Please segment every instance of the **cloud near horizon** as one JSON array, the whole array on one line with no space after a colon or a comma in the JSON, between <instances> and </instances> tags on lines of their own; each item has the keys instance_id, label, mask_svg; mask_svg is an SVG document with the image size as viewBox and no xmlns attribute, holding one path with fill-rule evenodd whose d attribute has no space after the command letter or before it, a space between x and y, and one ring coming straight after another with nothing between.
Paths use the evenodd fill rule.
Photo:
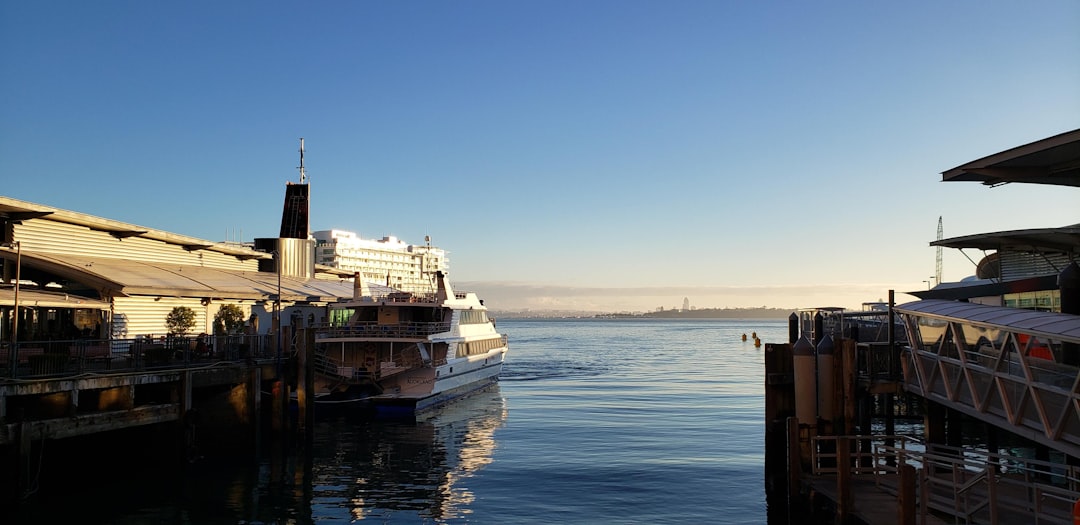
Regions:
<instances>
[{"instance_id":1,"label":"cloud near horizon","mask_svg":"<svg viewBox=\"0 0 1080 525\"><path fill-rule=\"evenodd\" d=\"M895 299L898 304L915 299L901 290L917 290L917 285L894 283L831 284L821 285L722 286L620 287L582 287L520 282L507 282L461 281L454 284L456 289L475 291L490 308L497 310L560 310L610 312L633 311L653 311L660 307L665 309L680 308L687 297L693 308L737 308L741 307L798 308L822 306L835 306L858 308L863 302L886 301L889 289L896 290Z\"/></svg>"}]
</instances>

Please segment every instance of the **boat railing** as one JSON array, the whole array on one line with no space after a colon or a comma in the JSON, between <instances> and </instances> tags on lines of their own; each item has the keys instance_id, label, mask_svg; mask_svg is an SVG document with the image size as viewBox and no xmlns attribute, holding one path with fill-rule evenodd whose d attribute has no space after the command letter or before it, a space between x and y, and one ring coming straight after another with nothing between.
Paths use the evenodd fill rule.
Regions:
<instances>
[{"instance_id":1,"label":"boat railing","mask_svg":"<svg viewBox=\"0 0 1080 525\"><path fill-rule=\"evenodd\" d=\"M325 349L321 349L317 348L313 355L312 366L316 373L329 378L335 378L340 382L360 382L366 380L371 381L376 375L376 371L370 370L366 367L342 363L328 356Z\"/></svg>"},{"instance_id":2,"label":"boat railing","mask_svg":"<svg viewBox=\"0 0 1080 525\"><path fill-rule=\"evenodd\" d=\"M370 297L376 301L396 303L437 303L437 295L433 292L414 292L392 291L373 291Z\"/></svg>"},{"instance_id":3,"label":"boat railing","mask_svg":"<svg viewBox=\"0 0 1080 525\"><path fill-rule=\"evenodd\" d=\"M450 331L450 324L446 322L411 322L391 324L380 324L377 320L368 322L354 322L343 325L336 325L332 323L327 323L316 327L316 338L321 339L362 337L367 338L389 338L422 339L432 334Z\"/></svg>"}]
</instances>

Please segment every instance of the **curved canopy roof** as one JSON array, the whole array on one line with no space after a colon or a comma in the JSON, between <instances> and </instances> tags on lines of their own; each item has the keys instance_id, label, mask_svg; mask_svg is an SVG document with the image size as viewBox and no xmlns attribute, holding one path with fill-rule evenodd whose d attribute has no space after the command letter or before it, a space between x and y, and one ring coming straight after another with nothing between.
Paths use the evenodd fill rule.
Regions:
<instances>
[{"instance_id":1,"label":"curved canopy roof","mask_svg":"<svg viewBox=\"0 0 1080 525\"><path fill-rule=\"evenodd\" d=\"M1029 229L977 234L934 241L929 245L953 248L972 248L986 250L1051 253L1055 252L1080 254L1080 224L1057 228Z\"/></svg>"},{"instance_id":2,"label":"curved canopy roof","mask_svg":"<svg viewBox=\"0 0 1080 525\"><path fill-rule=\"evenodd\" d=\"M975 181L992 186L1013 182L1045 184L1080 187L1080 128L985 157L944 172L942 181Z\"/></svg>"},{"instance_id":3,"label":"curved canopy roof","mask_svg":"<svg viewBox=\"0 0 1080 525\"><path fill-rule=\"evenodd\" d=\"M19 305L25 307L29 306L51 308L83 308L103 310L107 310L111 307L109 302L70 294L36 290L21 289L19 293ZM0 288L0 305L11 306L15 303L14 287Z\"/></svg>"},{"instance_id":4,"label":"curved canopy roof","mask_svg":"<svg viewBox=\"0 0 1080 525\"><path fill-rule=\"evenodd\" d=\"M939 300L922 300L897 306L893 308L900 313L976 322L1001 328L1047 337L1051 339L1062 339L1074 342L1080 342L1080 316L1053 312L1043 312L1025 309L984 305L957 301Z\"/></svg>"},{"instance_id":5,"label":"curved canopy roof","mask_svg":"<svg viewBox=\"0 0 1080 525\"><path fill-rule=\"evenodd\" d=\"M289 301L329 301L353 296L353 285L351 281L339 280L307 279L285 276L270 272L252 272L154 262L34 253L23 252L23 265L31 265L63 278L78 282L115 295L152 295L194 297L218 297L238 299L264 299L277 294L279 279L282 299Z\"/></svg>"}]
</instances>

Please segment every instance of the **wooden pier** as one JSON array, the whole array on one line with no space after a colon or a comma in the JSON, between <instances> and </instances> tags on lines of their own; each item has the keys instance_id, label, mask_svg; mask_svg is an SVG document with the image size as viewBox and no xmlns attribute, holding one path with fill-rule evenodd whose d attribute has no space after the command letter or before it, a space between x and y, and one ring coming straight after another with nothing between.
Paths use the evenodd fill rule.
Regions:
<instances>
[{"instance_id":1,"label":"wooden pier","mask_svg":"<svg viewBox=\"0 0 1080 525\"><path fill-rule=\"evenodd\" d=\"M42 467L42 448L47 441L93 439L96 448L83 452L89 455L121 455L135 451L153 453L180 472L185 464L207 455L257 459L263 442L284 442L283 438L312 429L312 412L309 408L311 379L304 348L311 348L310 335L299 334L296 354L283 360L272 347L263 353L230 359L177 357L152 366L83 368L74 363L65 370L53 370L41 377L0 377L0 501L15 503L28 494L28 487L40 485L35 477ZM153 443L142 441L136 429L158 427ZM298 417L290 417L289 404L292 390L298 402Z\"/></svg>"},{"instance_id":2,"label":"wooden pier","mask_svg":"<svg viewBox=\"0 0 1080 525\"><path fill-rule=\"evenodd\" d=\"M766 478L770 499L786 499L792 516L802 516L800 508L827 508L837 523L886 524L988 523L993 524L1021 523L1074 524L1074 507L1080 499L1080 469L1069 456L1052 462L1046 447L1018 436L1012 440L1036 451L1033 458L998 453L1001 435L1007 431L971 420L955 408L905 392L901 370L901 357L892 345L866 344L843 338L814 353L818 360L808 361L807 344L765 344ZM916 413L922 417L925 436L899 436L894 433L895 418L900 411L909 417ZM985 448L961 447L962 432L981 431ZM814 412L805 420L796 416L800 409ZM813 371L813 389L806 388L808 371ZM871 425L875 417L885 425ZM824 375L820 369L823 365L830 368ZM832 406L822 408L822 399ZM819 403L807 403L808 396Z\"/></svg>"}]
</instances>

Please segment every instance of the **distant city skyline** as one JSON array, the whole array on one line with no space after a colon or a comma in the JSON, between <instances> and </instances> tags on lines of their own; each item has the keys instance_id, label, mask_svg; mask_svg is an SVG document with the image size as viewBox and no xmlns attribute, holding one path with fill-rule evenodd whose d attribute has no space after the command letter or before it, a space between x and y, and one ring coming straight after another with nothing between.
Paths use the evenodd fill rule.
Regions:
<instances>
[{"instance_id":1,"label":"distant city skyline","mask_svg":"<svg viewBox=\"0 0 1080 525\"><path fill-rule=\"evenodd\" d=\"M414 244L428 236L449 255L455 285L481 292L490 307L648 311L680 304L685 296L701 308L848 306L934 285L937 217L942 216L945 238L994 231L1079 224L1074 188L941 182L940 172L978 158L1077 128L1080 123L1080 2L985 2L827 3L606 0L583 2L327 2L301 8L290 2L89 3L64 0L0 4L0 64L6 81L0 103L0 146L5 196L209 240L276 236L284 183L297 180L299 138L304 136L314 230L347 229L368 238L394 236ZM973 274L981 253L944 252L943 280L956 281Z\"/></svg>"}]
</instances>

